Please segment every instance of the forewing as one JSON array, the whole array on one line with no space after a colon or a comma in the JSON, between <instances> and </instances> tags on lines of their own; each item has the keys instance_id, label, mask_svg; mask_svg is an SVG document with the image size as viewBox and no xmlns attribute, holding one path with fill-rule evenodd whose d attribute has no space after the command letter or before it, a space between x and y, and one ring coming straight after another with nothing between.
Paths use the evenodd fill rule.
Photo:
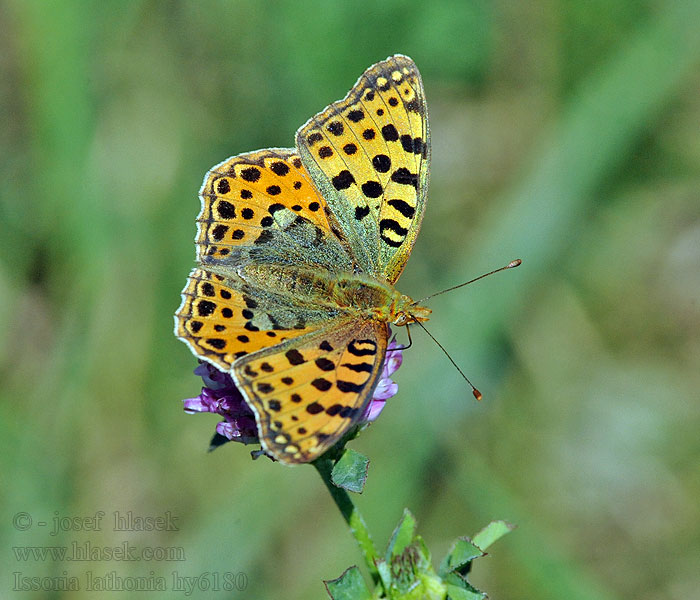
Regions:
<instances>
[{"instance_id":1,"label":"forewing","mask_svg":"<svg viewBox=\"0 0 700 600\"><path fill-rule=\"evenodd\" d=\"M223 370L229 371L235 360L252 352L278 344L314 330L329 318L327 309L300 306L294 303L293 298L271 293L263 289L251 287L233 273L226 276L196 267L191 273L182 292L182 302L175 316L175 334L188 345L196 356L213 364Z\"/></svg>"},{"instance_id":2,"label":"forewing","mask_svg":"<svg viewBox=\"0 0 700 600\"><path fill-rule=\"evenodd\" d=\"M344 99L332 104L310 120L297 132L296 143L303 164L309 172L314 183L324 197L348 240L352 253L364 271L393 283L397 280L409 256L419 230L425 206L429 172L430 144L427 109L421 78L415 63L406 56L396 55L374 65L367 70Z\"/></svg>"},{"instance_id":3,"label":"forewing","mask_svg":"<svg viewBox=\"0 0 700 600\"><path fill-rule=\"evenodd\" d=\"M239 387L245 394L256 415L261 442L266 451L280 461L289 464L312 461L334 445L361 417L370 401L382 370L387 344L387 324L375 321L346 321L247 356L236 362L232 371Z\"/></svg>"},{"instance_id":4,"label":"forewing","mask_svg":"<svg viewBox=\"0 0 700 600\"><path fill-rule=\"evenodd\" d=\"M205 177L200 193L202 208L198 218L197 245L197 259L202 264L226 264L238 266L249 264L278 264L320 266L332 272L352 270L352 262L339 237L340 233L332 231L326 213L326 201L318 194L294 149L268 149L239 155L228 159L211 169Z\"/></svg>"}]
</instances>

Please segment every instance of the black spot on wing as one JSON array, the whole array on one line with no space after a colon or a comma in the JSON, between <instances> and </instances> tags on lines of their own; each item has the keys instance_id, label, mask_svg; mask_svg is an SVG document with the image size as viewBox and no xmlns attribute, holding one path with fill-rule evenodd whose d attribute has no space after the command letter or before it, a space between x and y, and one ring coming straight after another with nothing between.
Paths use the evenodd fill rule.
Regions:
<instances>
[{"instance_id":1,"label":"black spot on wing","mask_svg":"<svg viewBox=\"0 0 700 600\"><path fill-rule=\"evenodd\" d=\"M396 183L406 185L410 185L417 189L418 187L418 175L410 172L407 168L401 167L394 171L391 176L391 180Z\"/></svg>"},{"instance_id":2,"label":"black spot on wing","mask_svg":"<svg viewBox=\"0 0 700 600\"><path fill-rule=\"evenodd\" d=\"M220 200L217 204L216 210L220 218L225 219L234 219L236 215L235 209L234 205L224 200Z\"/></svg>"},{"instance_id":3,"label":"black spot on wing","mask_svg":"<svg viewBox=\"0 0 700 600\"><path fill-rule=\"evenodd\" d=\"M328 391L332 386L331 382L324 378L318 378L311 381L311 385L320 391Z\"/></svg>"},{"instance_id":4,"label":"black spot on wing","mask_svg":"<svg viewBox=\"0 0 700 600\"><path fill-rule=\"evenodd\" d=\"M334 177L332 179L332 183L335 189L339 191L349 188L355 181L354 176L347 170L343 170Z\"/></svg>"},{"instance_id":5,"label":"black spot on wing","mask_svg":"<svg viewBox=\"0 0 700 600\"><path fill-rule=\"evenodd\" d=\"M375 170L381 173L385 173L389 171L391 167L391 162L390 157L384 154L378 154L373 157L372 162L373 166Z\"/></svg>"},{"instance_id":6,"label":"black spot on wing","mask_svg":"<svg viewBox=\"0 0 700 600\"><path fill-rule=\"evenodd\" d=\"M418 154L422 154L423 149L423 145L422 138L419 137L413 138L409 135L402 135L400 139L401 139L402 146L405 152L409 153Z\"/></svg>"},{"instance_id":7,"label":"black spot on wing","mask_svg":"<svg viewBox=\"0 0 700 600\"><path fill-rule=\"evenodd\" d=\"M211 233L214 240L217 241L221 241L224 237L229 228L227 225L220 224L215 226Z\"/></svg>"},{"instance_id":8,"label":"black spot on wing","mask_svg":"<svg viewBox=\"0 0 700 600\"><path fill-rule=\"evenodd\" d=\"M408 203L401 199L393 199L388 201L388 205L396 210L403 216L407 218L412 218L415 213L415 208L409 205Z\"/></svg>"},{"instance_id":9,"label":"black spot on wing","mask_svg":"<svg viewBox=\"0 0 700 600\"><path fill-rule=\"evenodd\" d=\"M249 167L242 170L241 173L241 177L246 181L251 182L255 182L259 180L261 175L261 171L255 167Z\"/></svg>"},{"instance_id":10,"label":"black spot on wing","mask_svg":"<svg viewBox=\"0 0 700 600\"><path fill-rule=\"evenodd\" d=\"M212 314L216 308L216 304L212 302L204 300L200 300L197 306L197 311L200 316L208 316Z\"/></svg>"},{"instance_id":11,"label":"black spot on wing","mask_svg":"<svg viewBox=\"0 0 700 600\"><path fill-rule=\"evenodd\" d=\"M361 220L365 217L370 213L370 209L369 206L365 205L366 206L356 206L355 211L355 219L357 220Z\"/></svg>"},{"instance_id":12,"label":"black spot on wing","mask_svg":"<svg viewBox=\"0 0 700 600\"><path fill-rule=\"evenodd\" d=\"M291 349L284 354L291 365L297 365L301 364L305 362L303 355L299 351L295 349Z\"/></svg>"},{"instance_id":13,"label":"black spot on wing","mask_svg":"<svg viewBox=\"0 0 700 600\"><path fill-rule=\"evenodd\" d=\"M230 184L226 178L221 178L215 182L216 187L219 194L227 194L230 190Z\"/></svg>"},{"instance_id":14,"label":"black spot on wing","mask_svg":"<svg viewBox=\"0 0 700 600\"><path fill-rule=\"evenodd\" d=\"M345 393L357 393L361 392L364 388L366 384L354 384L356 383L340 380L336 381L336 387L341 391Z\"/></svg>"},{"instance_id":15,"label":"black spot on wing","mask_svg":"<svg viewBox=\"0 0 700 600\"><path fill-rule=\"evenodd\" d=\"M306 411L310 414L317 414L321 412L323 412L324 408L322 405L317 402L313 402L306 407Z\"/></svg>"},{"instance_id":16,"label":"black spot on wing","mask_svg":"<svg viewBox=\"0 0 700 600\"><path fill-rule=\"evenodd\" d=\"M422 115L424 111L423 103L418 100L418 98L415 98L410 101L403 104L408 111L417 113Z\"/></svg>"},{"instance_id":17,"label":"black spot on wing","mask_svg":"<svg viewBox=\"0 0 700 600\"><path fill-rule=\"evenodd\" d=\"M364 372L371 373L374 369L373 363L356 363L358 364L350 363L344 363L340 365L354 372Z\"/></svg>"},{"instance_id":18,"label":"black spot on wing","mask_svg":"<svg viewBox=\"0 0 700 600\"><path fill-rule=\"evenodd\" d=\"M286 176L290 169L286 163L280 161L273 163L270 167L275 174L279 176Z\"/></svg>"},{"instance_id":19,"label":"black spot on wing","mask_svg":"<svg viewBox=\"0 0 700 600\"><path fill-rule=\"evenodd\" d=\"M375 355L377 351L377 344L373 340L369 339L362 340L354 340L348 344L347 348L350 353L356 356L364 356Z\"/></svg>"},{"instance_id":20,"label":"black spot on wing","mask_svg":"<svg viewBox=\"0 0 700 600\"><path fill-rule=\"evenodd\" d=\"M382 127L382 134L383 138L387 141L396 141L400 138L396 128L393 124L389 124Z\"/></svg>"},{"instance_id":21,"label":"black spot on wing","mask_svg":"<svg viewBox=\"0 0 700 600\"><path fill-rule=\"evenodd\" d=\"M315 360L315 364L320 370L327 371L333 371L335 368L335 363L332 361L324 357L320 357Z\"/></svg>"},{"instance_id":22,"label":"black spot on wing","mask_svg":"<svg viewBox=\"0 0 700 600\"><path fill-rule=\"evenodd\" d=\"M380 228L380 236L384 241L384 242L393 247L399 247L403 242L403 240L408 232L408 230L400 226L398 222L393 219L382 219L379 224ZM389 236L387 232L391 232L396 236L400 238L400 241Z\"/></svg>"},{"instance_id":23,"label":"black spot on wing","mask_svg":"<svg viewBox=\"0 0 700 600\"><path fill-rule=\"evenodd\" d=\"M342 418L354 419L359 412L359 408L354 408L350 406L344 406L341 410L339 414Z\"/></svg>"},{"instance_id":24,"label":"black spot on wing","mask_svg":"<svg viewBox=\"0 0 700 600\"><path fill-rule=\"evenodd\" d=\"M383 192L382 186L380 182L370 180L362 184L361 189L363 193L366 197L373 198L377 198L381 196Z\"/></svg>"},{"instance_id":25,"label":"black spot on wing","mask_svg":"<svg viewBox=\"0 0 700 600\"><path fill-rule=\"evenodd\" d=\"M326 126L326 129L331 133L336 136L342 135L344 131L344 127L341 121L333 121Z\"/></svg>"}]
</instances>

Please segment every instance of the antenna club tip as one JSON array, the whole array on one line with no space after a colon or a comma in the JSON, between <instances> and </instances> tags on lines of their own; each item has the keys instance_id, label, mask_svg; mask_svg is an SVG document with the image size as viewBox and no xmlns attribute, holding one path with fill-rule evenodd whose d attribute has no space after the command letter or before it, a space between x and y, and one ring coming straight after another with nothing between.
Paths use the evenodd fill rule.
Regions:
<instances>
[{"instance_id":1,"label":"antenna club tip","mask_svg":"<svg viewBox=\"0 0 700 600\"><path fill-rule=\"evenodd\" d=\"M512 268L520 266L522 264L522 260L520 259L515 259L508 264L507 268Z\"/></svg>"},{"instance_id":2,"label":"antenna club tip","mask_svg":"<svg viewBox=\"0 0 700 600\"><path fill-rule=\"evenodd\" d=\"M480 391L478 389L474 388L472 393L477 401L481 401L483 396L482 395Z\"/></svg>"}]
</instances>

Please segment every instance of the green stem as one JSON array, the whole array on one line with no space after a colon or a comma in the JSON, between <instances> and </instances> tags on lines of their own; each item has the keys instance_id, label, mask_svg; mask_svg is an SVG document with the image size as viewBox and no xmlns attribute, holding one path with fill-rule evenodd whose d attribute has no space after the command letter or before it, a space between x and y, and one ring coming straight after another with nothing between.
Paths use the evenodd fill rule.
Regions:
<instances>
[{"instance_id":1,"label":"green stem","mask_svg":"<svg viewBox=\"0 0 700 600\"><path fill-rule=\"evenodd\" d=\"M320 458L312 463L317 470L355 538L364 558L375 585L379 584L380 580L375 561L379 556L372 540L371 535L361 514L349 495L345 490L334 485L330 478L334 462L329 458Z\"/></svg>"}]
</instances>

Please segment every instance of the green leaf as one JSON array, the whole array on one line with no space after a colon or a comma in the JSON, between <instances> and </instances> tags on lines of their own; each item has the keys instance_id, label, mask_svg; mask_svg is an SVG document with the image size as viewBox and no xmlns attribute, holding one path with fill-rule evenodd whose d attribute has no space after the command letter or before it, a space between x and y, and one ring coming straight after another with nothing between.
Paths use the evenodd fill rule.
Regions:
<instances>
[{"instance_id":1,"label":"green leaf","mask_svg":"<svg viewBox=\"0 0 700 600\"><path fill-rule=\"evenodd\" d=\"M386 559L390 564L392 558L402 553L413 541L416 529L416 520L407 508L404 512L400 521L393 533L388 546L386 554Z\"/></svg>"},{"instance_id":2,"label":"green leaf","mask_svg":"<svg viewBox=\"0 0 700 600\"><path fill-rule=\"evenodd\" d=\"M502 520L497 520L491 522L474 536L473 541L481 550L485 550L492 544L506 534L515 529L515 526Z\"/></svg>"},{"instance_id":3,"label":"green leaf","mask_svg":"<svg viewBox=\"0 0 700 600\"><path fill-rule=\"evenodd\" d=\"M454 572L447 575L443 580L446 586L452 589L450 596L461 597L453 591L457 589L476 595L474 597L482 598L486 596L486 594L472 586L465 577L456 572ZM467 598L471 598L473 596L466 596Z\"/></svg>"},{"instance_id":4,"label":"green leaf","mask_svg":"<svg viewBox=\"0 0 700 600\"><path fill-rule=\"evenodd\" d=\"M366 481L369 462L369 459L360 453L350 449L346 449L338 461L334 465L331 475L331 479L334 485L345 490L358 493L362 493Z\"/></svg>"},{"instance_id":5,"label":"green leaf","mask_svg":"<svg viewBox=\"0 0 700 600\"><path fill-rule=\"evenodd\" d=\"M413 546L417 552L419 560L418 565L422 570L428 569L433 573L431 554L426 544L420 535L415 535L413 542Z\"/></svg>"},{"instance_id":6,"label":"green leaf","mask_svg":"<svg viewBox=\"0 0 700 600\"><path fill-rule=\"evenodd\" d=\"M424 573L419 575L414 584L410 589L392 591L391 597L397 600L445 600L446 596L446 587L439 577L433 574L426 574Z\"/></svg>"},{"instance_id":7,"label":"green leaf","mask_svg":"<svg viewBox=\"0 0 700 600\"><path fill-rule=\"evenodd\" d=\"M474 559L483 556L484 552L467 537L463 537L457 539L448 553L442 561L439 568L440 575L444 577L448 574L464 567Z\"/></svg>"},{"instance_id":8,"label":"green leaf","mask_svg":"<svg viewBox=\"0 0 700 600\"><path fill-rule=\"evenodd\" d=\"M329 596L334 600L371 600L372 596L357 566L352 566L345 571L341 576L336 579L328 581L324 581Z\"/></svg>"},{"instance_id":9,"label":"green leaf","mask_svg":"<svg viewBox=\"0 0 700 600\"><path fill-rule=\"evenodd\" d=\"M391 567L384 559L380 559L375 561L376 568L382 583L385 589L389 589L391 587L392 581Z\"/></svg>"},{"instance_id":10,"label":"green leaf","mask_svg":"<svg viewBox=\"0 0 700 600\"><path fill-rule=\"evenodd\" d=\"M477 591L474 591L450 584L447 585L448 600L482 600L487 597L485 593Z\"/></svg>"}]
</instances>

